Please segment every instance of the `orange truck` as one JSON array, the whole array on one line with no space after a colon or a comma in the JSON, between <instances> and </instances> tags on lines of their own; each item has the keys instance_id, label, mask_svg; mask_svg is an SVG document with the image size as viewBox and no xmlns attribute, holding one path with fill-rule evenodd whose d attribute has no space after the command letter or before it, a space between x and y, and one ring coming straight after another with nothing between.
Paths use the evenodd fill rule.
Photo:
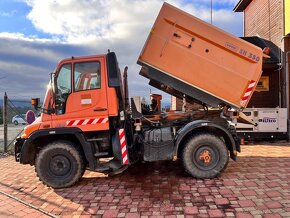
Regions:
<instances>
[{"instance_id":1,"label":"orange truck","mask_svg":"<svg viewBox=\"0 0 290 218\"><path fill-rule=\"evenodd\" d=\"M138 161L181 160L186 171L193 177L204 179L216 177L226 168L230 157L235 160L240 149L240 144L233 123L238 117L241 110L246 107L261 75L262 60L265 55L261 49L198 19L164 2L137 62L142 66L139 74L149 79L149 84L177 97L183 98L184 102L199 103L205 110L161 111L161 95L151 95L151 105L143 104L138 96L132 97L129 105L127 67L122 78L115 52L100 55L68 58L60 61L51 77L50 83L42 107L38 106L40 99L32 99L32 104L42 111L41 116L25 128L23 135L15 140L15 159L22 164L35 165L37 175L46 185L56 188L71 186L81 178L86 169L112 175L120 173ZM208 110L209 105L218 109Z\"/></svg>"}]
</instances>

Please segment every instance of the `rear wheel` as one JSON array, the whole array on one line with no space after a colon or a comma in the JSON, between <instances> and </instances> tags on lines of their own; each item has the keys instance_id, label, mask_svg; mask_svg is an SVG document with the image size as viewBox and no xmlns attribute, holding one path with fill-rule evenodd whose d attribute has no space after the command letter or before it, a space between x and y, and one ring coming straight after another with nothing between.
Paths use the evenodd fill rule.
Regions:
<instances>
[{"instance_id":1,"label":"rear wheel","mask_svg":"<svg viewBox=\"0 0 290 218\"><path fill-rule=\"evenodd\" d=\"M16 120L12 123L14 123L14 125L18 125L18 121Z\"/></svg>"},{"instance_id":2,"label":"rear wheel","mask_svg":"<svg viewBox=\"0 0 290 218\"><path fill-rule=\"evenodd\" d=\"M213 178L217 176L225 169L227 165L229 160L229 156L228 151L224 142L219 138L214 135L208 134L200 134L193 137L187 141L183 150L182 155L183 164L186 171L192 176L196 178L205 179Z\"/></svg>"},{"instance_id":3,"label":"rear wheel","mask_svg":"<svg viewBox=\"0 0 290 218\"><path fill-rule=\"evenodd\" d=\"M78 181L83 175L85 171L85 162L83 157L81 153L77 147L72 143L68 141L61 141L56 141L49 144L42 149L41 149L36 158L35 167L37 175L40 179L42 181L47 185L54 188L61 188L68 187L72 185Z\"/></svg>"}]
</instances>

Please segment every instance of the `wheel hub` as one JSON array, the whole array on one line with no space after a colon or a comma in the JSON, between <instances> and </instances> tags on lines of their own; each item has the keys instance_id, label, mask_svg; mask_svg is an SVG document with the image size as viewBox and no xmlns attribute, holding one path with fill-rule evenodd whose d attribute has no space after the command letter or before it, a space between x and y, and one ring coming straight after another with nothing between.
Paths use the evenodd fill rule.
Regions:
<instances>
[{"instance_id":1,"label":"wheel hub","mask_svg":"<svg viewBox=\"0 0 290 218\"><path fill-rule=\"evenodd\" d=\"M219 158L217 154L217 152L214 146L208 145L203 145L201 144L196 150L193 154L192 159L192 160L196 167L200 169L201 170L210 170L214 168L217 164L219 160Z\"/></svg>"},{"instance_id":2,"label":"wheel hub","mask_svg":"<svg viewBox=\"0 0 290 218\"><path fill-rule=\"evenodd\" d=\"M212 160L210 151L206 150L205 150L201 152L199 158L201 160L206 164L209 164L211 161Z\"/></svg>"},{"instance_id":3,"label":"wheel hub","mask_svg":"<svg viewBox=\"0 0 290 218\"><path fill-rule=\"evenodd\" d=\"M50 170L54 175L61 176L67 174L70 170L71 167L70 164L69 160L65 157L60 155L56 155L58 156L53 157L50 162Z\"/></svg>"}]
</instances>

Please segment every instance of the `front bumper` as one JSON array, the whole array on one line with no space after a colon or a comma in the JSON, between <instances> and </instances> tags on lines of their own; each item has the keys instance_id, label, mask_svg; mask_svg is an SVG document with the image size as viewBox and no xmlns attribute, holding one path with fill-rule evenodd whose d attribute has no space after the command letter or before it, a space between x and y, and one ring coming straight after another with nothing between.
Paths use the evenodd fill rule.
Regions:
<instances>
[{"instance_id":1,"label":"front bumper","mask_svg":"<svg viewBox=\"0 0 290 218\"><path fill-rule=\"evenodd\" d=\"M21 149L24 143L25 139L21 138L22 137L17 137L14 143L15 160L18 162L20 161L20 157Z\"/></svg>"}]
</instances>

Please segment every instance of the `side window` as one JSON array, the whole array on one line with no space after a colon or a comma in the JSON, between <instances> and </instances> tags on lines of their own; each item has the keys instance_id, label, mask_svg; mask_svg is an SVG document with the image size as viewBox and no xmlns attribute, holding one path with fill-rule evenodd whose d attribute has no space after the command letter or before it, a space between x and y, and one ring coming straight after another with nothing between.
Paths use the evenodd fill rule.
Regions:
<instances>
[{"instance_id":1,"label":"side window","mask_svg":"<svg viewBox=\"0 0 290 218\"><path fill-rule=\"evenodd\" d=\"M95 89L99 89L100 87L100 63L98 62L84 62L80 63L76 63L74 66L74 91L81 91Z\"/></svg>"},{"instance_id":2,"label":"side window","mask_svg":"<svg viewBox=\"0 0 290 218\"><path fill-rule=\"evenodd\" d=\"M56 105L56 114L64 114L65 112L65 107L67 98L71 92L72 87L71 82L71 64L66 64L64 65L63 65L59 72L57 76L57 86Z\"/></svg>"}]
</instances>

